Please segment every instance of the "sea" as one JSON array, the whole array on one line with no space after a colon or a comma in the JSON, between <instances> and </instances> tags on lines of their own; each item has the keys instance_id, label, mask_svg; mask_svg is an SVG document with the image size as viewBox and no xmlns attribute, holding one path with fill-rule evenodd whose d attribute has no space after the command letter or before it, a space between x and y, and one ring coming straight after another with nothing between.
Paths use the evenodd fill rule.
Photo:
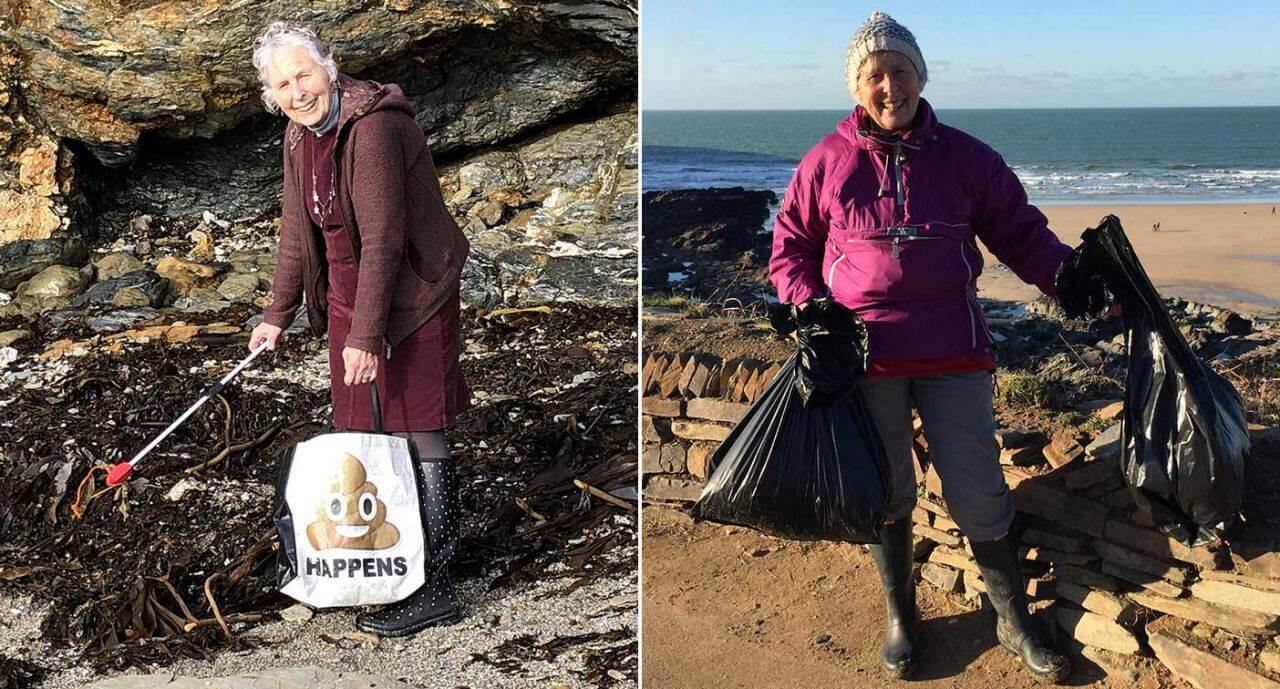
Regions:
<instances>
[{"instance_id":1,"label":"sea","mask_svg":"<svg viewBox=\"0 0 1280 689\"><path fill-rule=\"evenodd\" d=\"M1217 108L983 109L937 110L939 120L979 138L1000 153L1018 175L1034 204L1127 203L1280 203L1280 107L1225 107ZM645 191L735 186L775 190L781 197L800 157L850 113L832 110L753 111L646 111L643 115L643 182Z\"/></svg>"}]
</instances>

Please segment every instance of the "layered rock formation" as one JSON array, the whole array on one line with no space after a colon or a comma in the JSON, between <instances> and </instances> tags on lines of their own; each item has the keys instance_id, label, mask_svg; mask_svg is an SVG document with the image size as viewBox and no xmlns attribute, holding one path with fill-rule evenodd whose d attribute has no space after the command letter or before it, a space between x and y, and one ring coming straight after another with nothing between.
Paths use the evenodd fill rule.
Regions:
<instances>
[{"instance_id":1,"label":"layered rock formation","mask_svg":"<svg viewBox=\"0 0 1280 689\"><path fill-rule=\"evenodd\" d=\"M0 290L12 290L50 265L83 266L93 249L123 238L127 247L141 240L218 241L245 232L268 239L279 202L281 118L265 114L250 57L253 40L269 21L282 19L310 25L333 46L341 70L355 76L400 84L417 108L417 118L446 172L451 195L468 186L472 192L456 199L461 214L498 187L509 191L487 209L485 230L528 212L534 227L569 229L572 236L621 233L633 218L634 182L634 135L636 8L629 2L604 0L555 3L408 1L319 5L293 0L257 3L81 0L16 0L0 18ZM455 180L472 159L501 161L515 177ZM129 232L145 214L147 233Z\"/></svg>"}]
</instances>

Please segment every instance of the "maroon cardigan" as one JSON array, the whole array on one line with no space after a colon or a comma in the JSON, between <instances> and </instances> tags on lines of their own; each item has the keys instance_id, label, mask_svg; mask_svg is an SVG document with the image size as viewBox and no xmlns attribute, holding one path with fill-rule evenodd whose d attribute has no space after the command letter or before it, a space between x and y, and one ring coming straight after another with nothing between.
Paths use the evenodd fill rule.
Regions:
<instances>
[{"instance_id":1,"label":"maroon cardigan","mask_svg":"<svg viewBox=\"0 0 1280 689\"><path fill-rule=\"evenodd\" d=\"M400 342L435 314L456 291L470 245L445 205L425 137L413 119L413 108L398 85L356 80L340 73L338 86L342 91L335 154L337 182L337 205L353 246L358 264L358 278L351 331L344 345L373 353ZM322 334L327 326L327 275L323 241L306 208L305 183L312 174L300 139L309 132L291 120L285 130L283 192L278 263L264 321L282 328L290 326L304 297L312 331Z\"/></svg>"}]
</instances>

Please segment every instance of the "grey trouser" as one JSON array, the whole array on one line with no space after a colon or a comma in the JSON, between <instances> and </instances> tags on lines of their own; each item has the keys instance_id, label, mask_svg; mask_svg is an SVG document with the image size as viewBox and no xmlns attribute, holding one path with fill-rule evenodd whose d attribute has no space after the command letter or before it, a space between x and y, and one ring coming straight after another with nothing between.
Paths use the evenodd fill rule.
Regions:
<instances>
[{"instance_id":1,"label":"grey trouser","mask_svg":"<svg viewBox=\"0 0 1280 689\"><path fill-rule=\"evenodd\" d=\"M859 386L883 440L892 474L892 488L887 523L909 517L916 504L916 478L912 448L913 430L911 410L913 405L921 419L932 463L940 478L948 512L967 537L974 541L991 541L1002 537L1008 530L1014 515L1013 500L1000 467L993 407L994 380L989 371L921 377L861 377Z\"/></svg>"}]
</instances>

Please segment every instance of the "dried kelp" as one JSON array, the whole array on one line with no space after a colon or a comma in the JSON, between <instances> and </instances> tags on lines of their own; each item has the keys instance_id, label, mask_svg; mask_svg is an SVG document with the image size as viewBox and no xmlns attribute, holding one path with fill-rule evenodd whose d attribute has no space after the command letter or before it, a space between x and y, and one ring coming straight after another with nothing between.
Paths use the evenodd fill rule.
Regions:
<instances>
[{"instance_id":1,"label":"dried kelp","mask_svg":"<svg viewBox=\"0 0 1280 689\"><path fill-rule=\"evenodd\" d=\"M78 649L86 662L99 669L161 666L180 656L196 657L256 642L246 632L266 614L290 604L274 588L273 485L280 455L292 444L326 428L328 391L305 378L308 364L322 355L319 344L295 338L285 350L259 360L255 369L299 371L263 384L248 375L200 410L148 457L129 484L107 490L102 471L142 447L244 353L243 335L144 344L83 342L84 356L68 356L31 368L21 389L0 390L0 586L52 605L42 633L56 645ZM634 315L629 310L570 305L484 317L470 314L464 322L464 372L477 400L451 435L459 461L464 545L455 576L496 575L499 585L534 579L555 562L565 562L567 575L585 579L634 569L634 562L607 554L634 541L635 510L610 492L634 486ZM37 336L38 345L83 334L70 327Z\"/></svg>"}]
</instances>

